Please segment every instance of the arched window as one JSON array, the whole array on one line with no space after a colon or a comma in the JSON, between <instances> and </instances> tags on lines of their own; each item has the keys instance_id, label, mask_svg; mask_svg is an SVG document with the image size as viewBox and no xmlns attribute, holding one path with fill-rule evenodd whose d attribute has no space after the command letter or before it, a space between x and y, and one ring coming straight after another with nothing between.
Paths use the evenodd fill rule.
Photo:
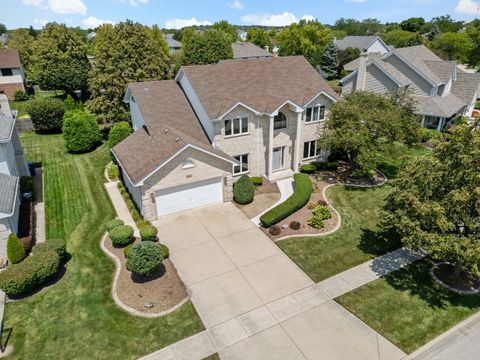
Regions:
<instances>
[{"instance_id":1,"label":"arched window","mask_svg":"<svg viewBox=\"0 0 480 360\"><path fill-rule=\"evenodd\" d=\"M274 128L275 130L279 129L283 129L287 127L287 118L286 116L283 112L279 112L274 118Z\"/></svg>"},{"instance_id":2,"label":"arched window","mask_svg":"<svg viewBox=\"0 0 480 360\"><path fill-rule=\"evenodd\" d=\"M188 160L185 160L183 164L182 169L187 169L195 167L195 163L190 159L186 159Z\"/></svg>"}]
</instances>

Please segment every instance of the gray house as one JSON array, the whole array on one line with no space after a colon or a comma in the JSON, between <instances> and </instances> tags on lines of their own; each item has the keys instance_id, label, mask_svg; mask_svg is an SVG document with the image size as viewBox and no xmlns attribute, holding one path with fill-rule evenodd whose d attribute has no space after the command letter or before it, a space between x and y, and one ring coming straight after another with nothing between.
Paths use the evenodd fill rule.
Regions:
<instances>
[{"instance_id":1,"label":"gray house","mask_svg":"<svg viewBox=\"0 0 480 360\"><path fill-rule=\"evenodd\" d=\"M391 47L386 44L379 36L347 36L340 40L333 41L339 50L345 50L348 48L354 48L358 49L362 52L371 53L385 54L389 52Z\"/></svg>"},{"instance_id":2,"label":"gray house","mask_svg":"<svg viewBox=\"0 0 480 360\"><path fill-rule=\"evenodd\" d=\"M178 41L173 38L174 34L166 34L165 37L165 39L168 45L170 52L170 54L172 54L180 50L182 45L181 42Z\"/></svg>"},{"instance_id":3,"label":"gray house","mask_svg":"<svg viewBox=\"0 0 480 360\"><path fill-rule=\"evenodd\" d=\"M410 47L395 49L384 55L363 53L361 57L346 65L347 69L356 69L340 81L343 83L342 93L346 94L358 90L370 91L380 93L395 91L408 87L412 92L417 104L417 113L421 118L421 125L430 128L441 129L456 116L471 116L477 99L480 95L480 73L466 73L458 68L455 61L444 61L423 45Z\"/></svg>"},{"instance_id":4,"label":"gray house","mask_svg":"<svg viewBox=\"0 0 480 360\"><path fill-rule=\"evenodd\" d=\"M233 59L242 59L261 58L270 57L274 56L268 51L268 46L264 49L252 43L248 42L236 42L232 43Z\"/></svg>"}]
</instances>

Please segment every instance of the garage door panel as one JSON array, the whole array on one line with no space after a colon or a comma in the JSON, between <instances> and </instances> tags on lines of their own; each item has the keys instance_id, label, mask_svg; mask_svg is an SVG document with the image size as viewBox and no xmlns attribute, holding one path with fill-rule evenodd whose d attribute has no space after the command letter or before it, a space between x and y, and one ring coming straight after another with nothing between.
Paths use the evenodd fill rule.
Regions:
<instances>
[{"instance_id":1,"label":"garage door panel","mask_svg":"<svg viewBox=\"0 0 480 360\"><path fill-rule=\"evenodd\" d=\"M221 178L217 178L204 181L197 182L168 189L160 190L156 192L157 217L202 206L218 203L223 201L223 190Z\"/></svg>"}]
</instances>

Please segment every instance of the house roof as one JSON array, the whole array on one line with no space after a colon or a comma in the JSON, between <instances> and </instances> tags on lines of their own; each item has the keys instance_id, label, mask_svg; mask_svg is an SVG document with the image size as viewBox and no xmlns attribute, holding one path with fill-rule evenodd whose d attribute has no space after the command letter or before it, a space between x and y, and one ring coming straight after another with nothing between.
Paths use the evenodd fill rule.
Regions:
<instances>
[{"instance_id":1,"label":"house roof","mask_svg":"<svg viewBox=\"0 0 480 360\"><path fill-rule=\"evenodd\" d=\"M14 210L16 193L17 193L18 183L18 177L13 176L1 173L0 174L0 218L3 218L12 214Z\"/></svg>"},{"instance_id":2,"label":"house roof","mask_svg":"<svg viewBox=\"0 0 480 360\"><path fill-rule=\"evenodd\" d=\"M236 42L232 43L233 57L235 59L257 58L260 57L270 57L273 55L261 47L249 42Z\"/></svg>"},{"instance_id":3,"label":"house roof","mask_svg":"<svg viewBox=\"0 0 480 360\"><path fill-rule=\"evenodd\" d=\"M192 87L202 104L210 119L217 119L230 109L239 103L243 104L260 113L271 114L288 101L304 107L316 96L323 92L333 99L338 99L338 95L308 62L303 56L292 56L290 57L276 57L241 60L226 60L214 65L184 66L176 77L182 76L182 72L186 75Z\"/></svg>"},{"instance_id":4,"label":"house roof","mask_svg":"<svg viewBox=\"0 0 480 360\"><path fill-rule=\"evenodd\" d=\"M131 93L140 111L145 122L145 127L137 130L126 139L114 147L112 150L133 183L138 184L179 151L187 146L192 145L200 149L211 153L228 161L235 161L230 157L211 145L206 135L181 88L174 80L166 80L162 81L154 81L129 84L128 89Z\"/></svg>"},{"instance_id":5,"label":"house roof","mask_svg":"<svg viewBox=\"0 0 480 360\"><path fill-rule=\"evenodd\" d=\"M359 65L360 57L357 58L348 63L343 66L345 70L349 72L357 70ZM379 60L383 55L384 54L378 53L368 53L367 56L367 61L370 60Z\"/></svg>"},{"instance_id":6,"label":"house roof","mask_svg":"<svg viewBox=\"0 0 480 360\"><path fill-rule=\"evenodd\" d=\"M4 115L0 112L0 143L10 141L11 136L12 132L15 122L15 118L12 116Z\"/></svg>"},{"instance_id":7,"label":"house roof","mask_svg":"<svg viewBox=\"0 0 480 360\"><path fill-rule=\"evenodd\" d=\"M459 72L457 75L457 81L453 82L452 86L451 93L469 105L474 99L476 93L480 87L480 73L463 73ZM480 93L476 95L479 97Z\"/></svg>"},{"instance_id":8,"label":"house roof","mask_svg":"<svg viewBox=\"0 0 480 360\"><path fill-rule=\"evenodd\" d=\"M435 83L435 85L439 85L443 83L442 79L438 76L437 76L439 72L437 67L435 70L431 69L429 65L433 62L442 62L444 61L440 58L425 46L422 45L408 47L395 49L391 53L398 54L406 60L423 74Z\"/></svg>"},{"instance_id":9,"label":"house roof","mask_svg":"<svg viewBox=\"0 0 480 360\"><path fill-rule=\"evenodd\" d=\"M416 108L418 114L435 116L449 118L457 113L461 109L465 106L465 102L451 93L443 97L439 96L430 97L422 96L413 96L417 104Z\"/></svg>"},{"instance_id":10,"label":"house roof","mask_svg":"<svg viewBox=\"0 0 480 360\"><path fill-rule=\"evenodd\" d=\"M368 49L376 40L380 40L383 43L379 36L347 36L340 40L336 40L335 43L339 50L344 50L348 48L357 48L362 51Z\"/></svg>"},{"instance_id":11,"label":"house roof","mask_svg":"<svg viewBox=\"0 0 480 360\"><path fill-rule=\"evenodd\" d=\"M19 52L17 49L4 49L0 50L0 68L19 68L22 66L21 64Z\"/></svg>"},{"instance_id":12,"label":"house roof","mask_svg":"<svg viewBox=\"0 0 480 360\"><path fill-rule=\"evenodd\" d=\"M173 38L174 34L166 34L165 37L165 39L170 49L171 48L180 48L182 44L178 41Z\"/></svg>"}]
</instances>

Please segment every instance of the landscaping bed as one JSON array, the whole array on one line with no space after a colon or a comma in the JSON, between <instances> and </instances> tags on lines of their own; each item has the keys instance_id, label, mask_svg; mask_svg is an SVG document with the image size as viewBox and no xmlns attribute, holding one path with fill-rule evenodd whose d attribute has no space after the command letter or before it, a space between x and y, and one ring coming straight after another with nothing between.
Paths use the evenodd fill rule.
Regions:
<instances>
[{"instance_id":1,"label":"landscaping bed","mask_svg":"<svg viewBox=\"0 0 480 360\"><path fill-rule=\"evenodd\" d=\"M432 267L431 272L436 281L440 283L444 287L452 291L462 293L476 293L480 291L480 281L479 277L471 273L464 269L460 270L458 276L454 274L455 266L452 264L443 262L445 263L439 263Z\"/></svg>"},{"instance_id":2,"label":"landscaping bed","mask_svg":"<svg viewBox=\"0 0 480 360\"><path fill-rule=\"evenodd\" d=\"M278 187L276 183L271 183L264 179L263 185L256 187L253 202L249 204L243 205L233 202L249 219L253 218L272 206L279 201L281 196Z\"/></svg>"},{"instance_id":3,"label":"landscaping bed","mask_svg":"<svg viewBox=\"0 0 480 360\"><path fill-rule=\"evenodd\" d=\"M152 272L148 278L142 278L134 275L126 269L126 259L123 248L114 247L108 239L104 244L107 249L119 259L121 264L119 277L116 285L116 289L119 299L126 305L138 311L149 313L159 313L170 310L188 297L187 291L174 266L169 259L165 259L162 265Z\"/></svg>"},{"instance_id":4,"label":"landscaping bed","mask_svg":"<svg viewBox=\"0 0 480 360\"><path fill-rule=\"evenodd\" d=\"M354 175L356 170L348 163L343 161L337 161L338 168L335 170L320 170L315 173L316 176L321 176L323 181L329 184L335 184L340 183L345 185L360 186L378 186L384 184L387 180L385 176L379 171L375 170L372 178L355 178Z\"/></svg>"}]
</instances>

